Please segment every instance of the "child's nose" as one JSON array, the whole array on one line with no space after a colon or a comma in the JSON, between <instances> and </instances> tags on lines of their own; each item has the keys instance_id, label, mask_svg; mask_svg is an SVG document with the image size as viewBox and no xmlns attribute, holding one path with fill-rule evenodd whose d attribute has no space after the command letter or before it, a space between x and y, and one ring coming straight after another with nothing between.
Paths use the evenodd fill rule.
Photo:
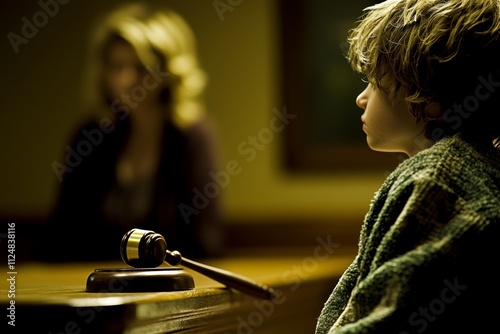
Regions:
<instances>
[{"instance_id":1,"label":"child's nose","mask_svg":"<svg viewBox=\"0 0 500 334\"><path fill-rule=\"evenodd\" d=\"M366 107L367 98L366 93L366 88L364 91L359 94L356 98L356 102L357 106L364 110Z\"/></svg>"}]
</instances>

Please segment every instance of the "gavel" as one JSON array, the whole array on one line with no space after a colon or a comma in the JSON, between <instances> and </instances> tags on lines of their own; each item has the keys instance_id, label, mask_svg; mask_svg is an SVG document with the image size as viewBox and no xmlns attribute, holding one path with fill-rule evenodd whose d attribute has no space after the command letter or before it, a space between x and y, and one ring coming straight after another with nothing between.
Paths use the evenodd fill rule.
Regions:
<instances>
[{"instance_id":1,"label":"gavel","mask_svg":"<svg viewBox=\"0 0 500 334\"><path fill-rule=\"evenodd\" d=\"M141 269L145 271L153 269L165 263L174 266L180 265L193 270L225 285L230 288L246 293L259 298L271 300L275 298L275 290L244 276L233 273L229 271L204 264L183 257L179 251L171 251L167 249L167 244L165 238L161 235L153 231L140 229L135 228L129 231L123 236L120 246L120 254L123 261L132 267L137 268L131 273L144 275ZM89 289L89 285L94 281L98 281L95 276L102 272L97 270L93 275L89 276L87 284L87 291L95 291L94 287Z\"/></svg>"}]
</instances>

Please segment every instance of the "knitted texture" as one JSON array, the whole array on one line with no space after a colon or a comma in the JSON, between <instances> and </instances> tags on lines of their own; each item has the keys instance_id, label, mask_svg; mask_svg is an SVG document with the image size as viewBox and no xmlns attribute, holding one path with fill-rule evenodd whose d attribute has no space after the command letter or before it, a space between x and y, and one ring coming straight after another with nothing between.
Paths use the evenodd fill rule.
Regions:
<instances>
[{"instance_id":1,"label":"knitted texture","mask_svg":"<svg viewBox=\"0 0 500 334\"><path fill-rule=\"evenodd\" d=\"M340 279L324 306L317 323L316 334L373 333L452 333L470 330L479 333L496 323L496 312L489 306L489 301L499 301L498 288L489 284L496 271L493 264L498 264L496 245L499 239L500 209L500 150L467 142L459 135L441 140L429 148L404 161L391 173L373 198L360 233L358 254Z\"/></svg>"}]
</instances>

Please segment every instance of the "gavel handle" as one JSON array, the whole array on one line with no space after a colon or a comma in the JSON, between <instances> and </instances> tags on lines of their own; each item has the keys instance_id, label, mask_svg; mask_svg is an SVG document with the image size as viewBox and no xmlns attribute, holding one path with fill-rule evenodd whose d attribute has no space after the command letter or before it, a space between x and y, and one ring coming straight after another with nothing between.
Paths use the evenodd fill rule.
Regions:
<instances>
[{"instance_id":1,"label":"gavel handle","mask_svg":"<svg viewBox=\"0 0 500 334\"><path fill-rule=\"evenodd\" d=\"M241 275L236 274L229 271L207 265L185 258L177 251L171 251L167 250L165 261L169 264L175 266L180 264L181 265L191 269L219 282L227 286L259 298L272 300L276 297L274 289L268 287L255 281Z\"/></svg>"}]
</instances>

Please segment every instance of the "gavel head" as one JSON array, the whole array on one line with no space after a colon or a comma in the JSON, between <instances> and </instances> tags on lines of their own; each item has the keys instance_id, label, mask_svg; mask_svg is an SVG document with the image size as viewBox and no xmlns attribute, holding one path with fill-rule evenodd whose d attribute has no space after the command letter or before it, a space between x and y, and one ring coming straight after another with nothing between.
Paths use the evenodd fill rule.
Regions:
<instances>
[{"instance_id":1,"label":"gavel head","mask_svg":"<svg viewBox=\"0 0 500 334\"><path fill-rule=\"evenodd\" d=\"M125 234L121 240L120 253L123 261L133 267L138 268L146 268L157 267L163 263L165 259L167 248L166 242L162 235L149 230L136 229L132 229Z\"/></svg>"}]
</instances>

